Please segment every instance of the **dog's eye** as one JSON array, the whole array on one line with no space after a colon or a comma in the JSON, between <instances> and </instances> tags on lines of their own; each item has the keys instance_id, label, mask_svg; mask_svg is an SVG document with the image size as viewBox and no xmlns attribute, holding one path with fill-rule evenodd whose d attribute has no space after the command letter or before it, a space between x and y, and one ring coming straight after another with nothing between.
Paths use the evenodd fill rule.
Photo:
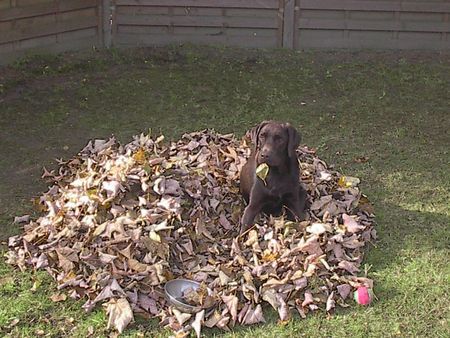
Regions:
<instances>
[{"instance_id":1,"label":"dog's eye","mask_svg":"<svg viewBox=\"0 0 450 338\"><path fill-rule=\"evenodd\" d=\"M267 134L261 134L260 137L260 139L265 139L266 135Z\"/></svg>"}]
</instances>

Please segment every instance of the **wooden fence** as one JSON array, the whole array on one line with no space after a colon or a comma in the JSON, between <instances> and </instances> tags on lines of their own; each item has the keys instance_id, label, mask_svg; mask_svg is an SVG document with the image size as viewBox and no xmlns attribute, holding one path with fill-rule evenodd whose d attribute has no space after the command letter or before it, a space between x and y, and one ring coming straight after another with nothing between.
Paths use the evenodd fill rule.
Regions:
<instances>
[{"instance_id":1,"label":"wooden fence","mask_svg":"<svg viewBox=\"0 0 450 338\"><path fill-rule=\"evenodd\" d=\"M103 8L102 3L110 1L94 0L0 0L0 64L9 62L29 51L36 52L57 52L87 48L104 45L104 29L109 30L109 24L108 11Z\"/></svg>"},{"instance_id":2,"label":"wooden fence","mask_svg":"<svg viewBox=\"0 0 450 338\"><path fill-rule=\"evenodd\" d=\"M234 0L0 0L0 63L4 63L28 51L64 51L99 46L110 47L146 46L188 42L192 43L271 48L280 47L299 49L321 48L332 49L340 48L357 49L407 49L450 50L450 0Z\"/></svg>"},{"instance_id":3,"label":"wooden fence","mask_svg":"<svg viewBox=\"0 0 450 338\"><path fill-rule=\"evenodd\" d=\"M338 48L361 49L405 49L450 50L450 0L268 0L116 0L113 21L113 43L117 46L151 45L188 42L206 44L219 44L254 47L282 47L298 49L323 48L334 49Z\"/></svg>"},{"instance_id":4,"label":"wooden fence","mask_svg":"<svg viewBox=\"0 0 450 338\"><path fill-rule=\"evenodd\" d=\"M178 0L116 0L115 11L113 18L113 40L115 45L144 45L189 42L207 44L220 44L238 46L265 47L282 47L283 16L281 12L283 1L275 0Z\"/></svg>"},{"instance_id":5,"label":"wooden fence","mask_svg":"<svg viewBox=\"0 0 450 338\"><path fill-rule=\"evenodd\" d=\"M294 15L293 47L297 49L320 48L379 49L407 49L450 50L450 0L389 0L299 0L295 1L291 0L289 13Z\"/></svg>"}]
</instances>

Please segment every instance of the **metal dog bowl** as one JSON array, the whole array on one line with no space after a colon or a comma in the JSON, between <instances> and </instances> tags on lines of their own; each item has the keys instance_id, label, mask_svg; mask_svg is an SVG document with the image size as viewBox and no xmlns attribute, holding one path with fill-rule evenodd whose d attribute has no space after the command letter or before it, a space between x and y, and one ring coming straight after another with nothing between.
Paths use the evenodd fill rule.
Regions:
<instances>
[{"instance_id":1,"label":"metal dog bowl","mask_svg":"<svg viewBox=\"0 0 450 338\"><path fill-rule=\"evenodd\" d=\"M164 288L166 296L169 299L169 303L177 308L181 311L187 313L196 313L202 310L202 306L194 306L183 302L183 295L184 291L190 288L196 290L200 287L200 283L191 280L183 279L176 279L170 281L166 283ZM213 292L208 288L207 291L210 296Z\"/></svg>"}]
</instances>

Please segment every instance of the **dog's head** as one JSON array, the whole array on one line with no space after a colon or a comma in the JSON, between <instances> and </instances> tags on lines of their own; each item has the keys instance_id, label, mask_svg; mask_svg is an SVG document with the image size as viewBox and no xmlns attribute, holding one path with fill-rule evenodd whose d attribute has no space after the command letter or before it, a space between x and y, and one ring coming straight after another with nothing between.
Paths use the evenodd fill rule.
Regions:
<instances>
[{"instance_id":1,"label":"dog's head","mask_svg":"<svg viewBox=\"0 0 450 338\"><path fill-rule=\"evenodd\" d=\"M250 136L255 147L256 153L256 159L257 165L264 163L272 167L280 166L288 161L296 158L296 150L300 142L300 135L295 128L288 123L280 123L272 121L264 121L250 131Z\"/></svg>"}]
</instances>

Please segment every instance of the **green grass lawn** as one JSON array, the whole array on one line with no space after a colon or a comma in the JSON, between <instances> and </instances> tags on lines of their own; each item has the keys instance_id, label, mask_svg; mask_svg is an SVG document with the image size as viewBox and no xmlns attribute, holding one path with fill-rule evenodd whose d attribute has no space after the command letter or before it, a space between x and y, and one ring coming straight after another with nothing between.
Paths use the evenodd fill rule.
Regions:
<instances>
[{"instance_id":1,"label":"green grass lawn","mask_svg":"<svg viewBox=\"0 0 450 338\"><path fill-rule=\"evenodd\" d=\"M360 177L362 190L374 204L379 240L366 255L365 262L375 286L376 301L368 308L355 306L339 310L332 318L319 313L303 320L297 317L285 326L278 325L274 315L264 325L236 328L228 334L217 330L204 330L204 334L231 337L378 337L449 337L450 235L450 58L448 54L388 53L328 53L183 47L172 48L100 52L24 59L9 67L0 69L0 241L20 232L12 217L33 211L30 199L47 188L40 178L42 166L54 167L54 157L71 157L86 144L89 138L101 138L115 134L121 141L128 142L134 134L150 129L173 140L185 132L208 128L241 135L249 128L264 119L288 120L302 132L303 143L318 149L318 155L344 174ZM40 335L58 337L108 336L106 316L100 307L88 315L80 308L84 301L52 302L49 297L56 291L56 285L45 272L20 272L9 267L0 259L0 336L33 337ZM126 330L124 336L154 336L171 334L158 328L156 321L139 319ZM370 158L366 163L358 163L355 159L362 156Z\"/></svg>"}]
</instances>

